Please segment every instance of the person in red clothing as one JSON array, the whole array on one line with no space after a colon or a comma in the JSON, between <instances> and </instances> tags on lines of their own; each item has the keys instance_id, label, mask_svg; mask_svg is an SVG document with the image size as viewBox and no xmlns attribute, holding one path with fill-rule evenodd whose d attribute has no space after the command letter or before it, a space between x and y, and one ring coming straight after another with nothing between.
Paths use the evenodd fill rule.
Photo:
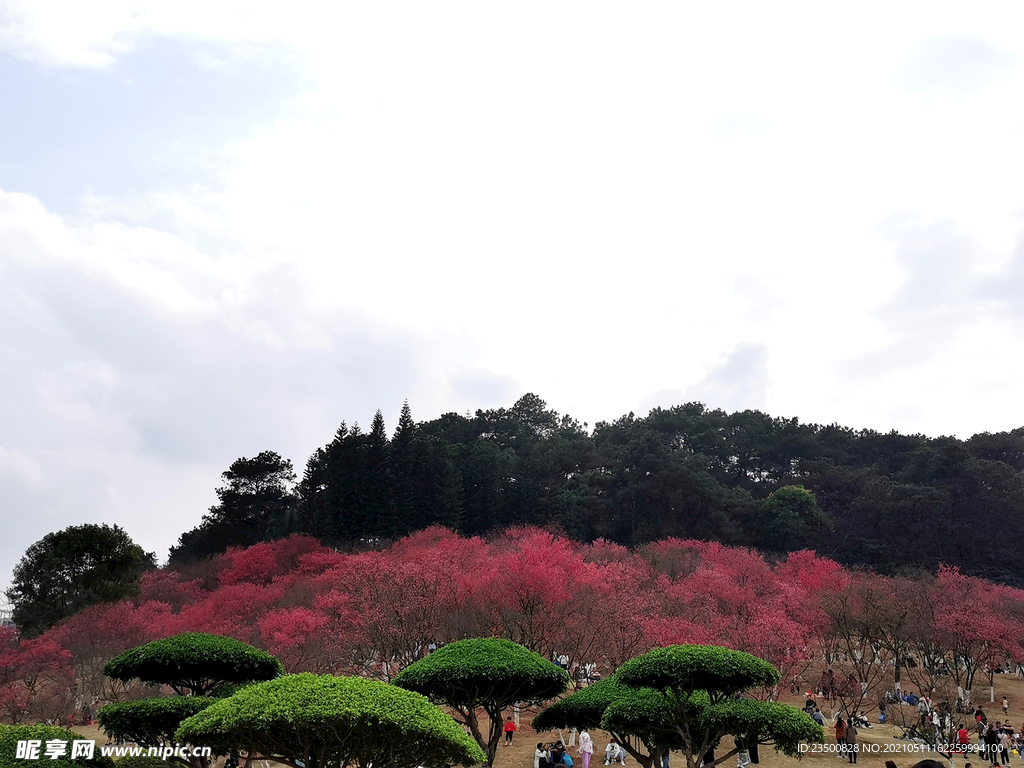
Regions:
<instances>
[{"instance_id":1,"label":"person in red clothing","mask_svg":"<svg viewBox=\"0 0 1024 768\"><path fill-rule=\"evenodd\" d=\"M517 728L511 716L508 716L504 725L505 745L509 747L512 743L513 736Z\"/></svg>"},{"instance_id":2,"label":"person in red clothing","mask_svg":"<svg viewBox=\"0 0 1024 768\"><path fill-rule=\"evenodd\" d=\"M957 734L958 747L958 751L965 754L968 752L968 746L970 739L968 729L962 725Z\"/></svg>"}]
</instances>

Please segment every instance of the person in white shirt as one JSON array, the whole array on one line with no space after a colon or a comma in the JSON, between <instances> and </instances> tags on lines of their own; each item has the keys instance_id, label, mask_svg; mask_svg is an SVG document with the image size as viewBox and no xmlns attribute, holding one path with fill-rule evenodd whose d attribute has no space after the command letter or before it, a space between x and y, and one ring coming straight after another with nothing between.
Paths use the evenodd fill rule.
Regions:
<instances>
[{"instance_id":1,"label":"person in white shirt","mask_svg":"<svg viewBox=\"0 0 1024 768\"><path fill-rule=\"evenodd\" d=\"M613 736L606 748L606 752L604 764L607 766L616 763L620 765L625 765L625 750L618 744L616 739Z\"/></svg>"}]
</instances>

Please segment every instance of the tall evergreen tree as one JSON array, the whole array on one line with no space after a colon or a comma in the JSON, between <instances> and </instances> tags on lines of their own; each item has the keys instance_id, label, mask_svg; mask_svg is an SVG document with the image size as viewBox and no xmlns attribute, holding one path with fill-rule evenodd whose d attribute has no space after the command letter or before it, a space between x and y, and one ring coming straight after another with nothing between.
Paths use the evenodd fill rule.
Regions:
<instances>
[{"instance_id":1,"label":"tall evergreen tree","mask_svg":"<svg viewBox=\"0 0 1024 768\"><path fill-rule=\"evenodd\" d=\"M440 439L419 433L414 443L415 463L414 490L418 514L423 521L423 526L440 525L456 531L463 530L462 514L464 501L461 475L451 455L457 449Z\"/></svg>"},{"instance_id":2,"label":"tall evergreen tree","mask_svg":"<svg viewBox=\"0 0 1024 768\"><path fill-rule=\"evenodd\" d=\"M375 538L393 538L404 533L396 515L389 466L389 445L382 413L378 409L371 424L371 428L361 452L361 466L362 474L360 486L361 496L360 500L367 526L367 534Z\"/></svg>"},{"instance_id":3,"label":"tall evergreen tree","mask_svg":"<svg viewBox=\"0 0 1024 768\"><path fill-rule=\"evenodd\" d=\"M389 465L392 480L393 498L396 518L404 532L423 528L426 520L416 502L415 488L416 456L416 425L412 417L407 399L403 404L398 424L390 446Z\"/></svg>"},{"instance_id":4,"label":"tall evergreen tree","mask_svg":"<svg viewBox=\"0 0 1024 768\"><path fill-rule=\"evenodd\" d=\"M363 466L361 450L367 439L356 422L350 429L343 422L328 450L326 477L327 487L325 496L326 512L332 522L332 541L353 541L366 536L368 531L367 520L363 503Z\"/></svg>"},{"instance_id":5,"label":"tall evergreen tree","mask_svg":"<svg viewBox=\"0 0 1024 768\"><path fill-rule=\"evenodd\" d=\"M329 513L325 498L327 487L327 448L317 448L307 461L302 478L296 487L297 505L301 529L323 540L333 540L333 518Z\"/></svg>"},{"instance_id":6,"label":"tall evergreen tree","mask_svg":"<svg viewBox=\"0 0 1024 768\"><path fill-rule=\"evenodd\" d=\"M272 451L263 451L254 458L239 458L222 474L225 484L216 490L220 503L210 508L199 527L182 534L177 545L171 549L170 558L173 563L192 562L222 553L232 546L247 546L268 539L275 520L286 517L296 502L291 486L296 478L291 462Z\"/></svg>"}]
</instances>

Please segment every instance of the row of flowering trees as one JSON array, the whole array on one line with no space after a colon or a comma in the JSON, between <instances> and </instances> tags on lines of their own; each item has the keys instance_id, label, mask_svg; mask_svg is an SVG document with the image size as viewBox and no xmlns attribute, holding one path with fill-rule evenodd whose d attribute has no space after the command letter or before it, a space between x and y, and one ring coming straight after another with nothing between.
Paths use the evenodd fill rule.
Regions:
<instances>
[{"instance_id":1,"label":"row of flowering trees","mask_svg":"<svg viewBox=\"0 0 1024 768\"><path fill-rule=\"evenodd\" d=\"M993 671L1024 658L1024 592L967 577L952 568L916 578L893 578L847 570L810 552L799 552L778 563L768 563L755 551L693 541L665 540L634 551L601 541L585 546L540 529L515 529L489 540L462 537L434 527L378 551L338 553L303 535L252 546L180 570L158 569L143 576L136 600L91 607L36 639L21 641L8 629L0 633L0 718L8 722L63 722L98 704L146 694L101 674L106 660L145 641L194 630L228 636L270 651L291 672L356 674L389 682L433 645L471 637L505 637L549 658L567 657L569 670L579 673L592 663L606 675L631 658L656 646L680 643L725 645L766 659L782 672L784 690L797 675L813 687L827 669L857 685L835 685L833 692L842 709L871 709L881 691L898 683L945 694L990 683ZM762 692L772 699L779 689Z\"/></svg>"}]
</instances>

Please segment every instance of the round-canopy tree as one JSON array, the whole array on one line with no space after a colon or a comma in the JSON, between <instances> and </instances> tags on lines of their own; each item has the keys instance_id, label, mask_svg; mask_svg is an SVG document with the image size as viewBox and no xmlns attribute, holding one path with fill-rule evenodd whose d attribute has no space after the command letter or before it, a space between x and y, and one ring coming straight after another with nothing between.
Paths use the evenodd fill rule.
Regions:
<instances>
[{"instance_id":1,"label":"round-canopy tree","mask_svg":"<svg viewBox=\"0 0 1024 768\"><path fill-rule=\"evenodd\" d=\"M13 585L5 592L13 608L12 619L21 634L27 637L37 636L67 617L93 604L118 601L135 595L139 578L148 569L154 567L154 554L145 552L118 526L86 524L51 533L30 546L14 571Z\"/></svg>"},{"instance_id":2,"label":"round-canopy tree","mask_svg":"<svg viewBox=\"0 0 1024 768\"><path fill-rule=\"evenodd\" d=\"M173 745L175 733L182 722L212 704L218 692L239 685L275 678L285 672L280 662L270 654L230 638L200 633L187 633L154 641L124 652L107 663L103 670L108 677L127 682L138 679L143 683L170 687L179 695L110 704L99 710L98 721L109 737L149 747ZM175 756L167 759L205 768L206 758L194 758L192 762Z\"/></svg>"},{"instance_id":3,"label":"round-canopy tree","mask_svg":"<svg viewBox=\"0 0 1024 768\"><path fill-rule=\"evenodd\" d=\"M775 490L763 503L763 538L766 545L781 551L791 551L801 544L813 544L835 528L828 515L821 510L813 493L802 486L790 485Z\"/></svg>"},{"instance_id":4,"label":"round-canopy tree","mask_svg":"<svg viewBox=\"0 0 1024 768\"><path fill-rule=\"evenodd\" d=\"M565 692L569 678L565 670L521 646L508 640L497 638L473 638L448 644L406 668L394 680L395 685L423 694L435 702L445 704L457 713L485 753L487 765L492 765L501 737L504 710L512 705L524 703L538 704ZM483 708L490 720L487 738L483 737L477 715L477 708Z\"/></svg>"},{"instance_id":5,"label":"round-canopy tree","mask_svg":"<svg viewBox=\"0 0 1024 768\"><path fill-rule=\"evenodd\" d=\"M263 651L231 638L201 633L187 633L154 641L124 652L107 663L103 673L114 679L127 682L137 679L146 684L167 685L180 695L206 696L221 686L267 680L285 673L278 659Z\"/></svg>"},{"instance_id":6,"label":"round-canopy tree","mask_svg":"<svg viewBox=\"0 0 1024 768\"><path fill-rule=\"evenodd\" d=\"M562 728L591 729L602 728L614 736L621 746L645 768L660 766L662 757L668 750L681 748L681 744L672 722L673 710L665 696L652 689L623 686L613 676L581 689L549 706L531 722L535 730L540 731ZM606 718L607 711L615 703L619 704L614 718Z\"/></svg>"},{"instance_id":7,"label":"round-canopy tree","mask_svg":"<svg viewBox=\"0 0 1024 768\"><path fill-rule=\"evenodd\" d=\"M154 698L125 702L117 702L106 705L98 712L98 722L110 738L145 746L160 746L173 744L175 732L183 721L212 704L216 700L208 697L172 696L161 698Z\"/></svg>"},{"instance_id":8,"label":"round-canopy tree","mask_svg":"<svg viewBox=\"0 0 1024 768\"><path fill-rule=\"evenodd\" d=\"M656 689L671 712L670 724L677 736L689 768L695 768L702 763L718 764L734 756L740 749L739 745L709 761L704 760L723 737L731 735L747 745L770 744L787 755L796 756L800 742L806 740L820 741L823 737L823 729L802 711L786 705L741 697L744 690L754 687L770 687L779 683L780 673L767 662L749 654L716 646L676 645L653 650L624 664L615 674L619 682L631 687ZM621 719L632 720L636 715L626 700L617 700L608 706L602 721L610 728Z\"/></svg>"},{"instance_id":9,"label":"round-canopy tree","mask_svg":"<svg viewBox=\"0 0 1024 768\"><path fill-rule=\"evenodd\" d=\"M183 722L175 735L179 741L209 747L217 754L244 750L263 759L271 759L300 768L334 768L385 766L392 768L446 768L453 765L471 767L486 759L480 747L449 717L422 696L379 682L356 677L337 677L302 673L248 686Z\"/></svg>"}]
</instances>

